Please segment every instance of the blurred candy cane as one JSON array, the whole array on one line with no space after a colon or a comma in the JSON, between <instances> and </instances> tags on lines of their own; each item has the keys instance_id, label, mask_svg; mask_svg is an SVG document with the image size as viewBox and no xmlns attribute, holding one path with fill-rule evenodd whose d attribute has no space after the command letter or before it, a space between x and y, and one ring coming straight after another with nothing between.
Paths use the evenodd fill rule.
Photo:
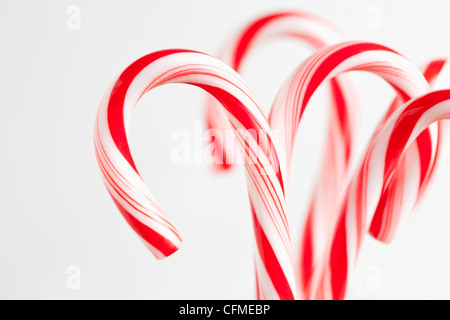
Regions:
<instances>
[{"instance_id":1,"label":"blurred candy cane","mask_svg":"<svg viewBox=\"0 0 450 320\"><path fill-rule=\"evenodd\" d=\"M371 140L364 158L357 172L351 182L343 199L339 219L328 257L324 267L320 285L316 297L320 298L327 298L340 299L344 298L347 279L352 269L365 232L369 227L379 198L386 185L399 165L401 158L408 156L409 148L416 145L418 136L429 126L434 122L444 119L450 119L450 90L441 90L426 94L398 108L384 124L382 130Z\"/></svg>"},{"instance_id":2,"label":"blurred candy cane","mask_svg":"<svg viewBox=\"0 0 450 320\"><path fill-rule=\"evenodd\" d=\"M292 75L281 89L276 99L269 119L272 129L279 130L282 141L278 149L280 158L289 168L296 133L304 111L312 95L322 82L348 71L367 71L378 75L387 81L403 99L407 100L427 92L429 87L422 73L414 65L401 55L386 47L377 44L360 42L348 42L324 48L312 56ZM314 225L305 225L305 235L300 250L300 288L307 298L314 298L310 291L310 284L311 276L318 264L320 265L324 250L328 247L339 213L334 210L321 216L322 211L316 211L314 218L318 222ZM411 150L407 157L415 164L421 157L432 160L434 150L427 147L433 144L430 134L424 135L424 139L417 142L417 149ZM416 181L415 188L404 188L409 191L409 196L414 199L417 195L418 190ZM421 169L427 171L431 163L423 161L419 164L425 166ZM315 230L320 224L328 225ZM325 234L325 230L332 231ZM342 182L341 189L345 185ZM308 236L308 232L314 236ZM286 158L282 159L285 154Z\"/></svg>"},{"instance_id":3,"label":"blurred candy cane","mask_svg":"<svg viewBox=\"0 0 450 320\"><path fill-rule=\"evenodd\" d=\"M303 40L317 49L325 46L343 41L343 37L334 26L319 18L309 14L300 12L288 11L263 16L248 25L226 44L218 57L239 72L245 59L250 52L259 45L271 39L284 36ZM339 156L343 154L348 158L350 152L354 128L356 121L357 102L352 84L347 78L345 82L339 77L331 81L332 87L334 110L338 120L331 122L329 136L337 140L342 139L343 143L335 144L329 143L328 153ZM223 134L214 137L215 151L215 165L218 170L230 168L233 164L234 158L234 141L224 141ZM229 126L227 119L216 100L209 97L207 102L206 115L206 122L208 127L225 131ZM350 99L353 107L353 112L348 112L348 104ZM345 158L341 163L344 167L347 162ZM340 173L345 170L337 168L336 172ZM342 145L346 146L344 151L339 150ZM336 147L338 151L333 152Z\"/></svg>"},{"instance_id":4,"label":"blurred candy cane","mask_svg":"<svg viewBox=\"0 0 450 320\"><path fill-rule=\"evenodd\" d=\"M399 166L403 168L401 174L396 174L391 178L391 182L383 192L379 203L371 223L370 230L371 235L380 241L387 242L391 241L398 229L405 225L411 218L415 210L411 210L403 216L401 214L403 210L399 210L402 202L397 199L402 196L401 192L403 188L394 188L402 183L396 180L406 176L405 158L401 158ZM450 127L448 121L439 122L437 140L436 154L432 165L428 173L422 172L421 182L419 194L413 206L416 206L425 192L430 181L440 165L440 163L448 159L448 153L450 148L446 147L447 140L450 133ZM427 64L424 69L424 75L430 85L434 89L442 89L450 87L450 63L443 59L436 59ZM397 98L392 104L389 112L387 113L386 118L402 103L401 99ZM435 125L429 127L436 130Z\"/></svg>"},{"instance_id":5,"label":"blurred candy cane","mask_svg":"<svg viewBox=\"0 0 450 320\"><path fill-rule=\"evenodd\" d=\"M234 70L215 58L205 54L184 50L166 50L149 54L136 61L121 73L104 94L98 110L94 132L95 148L97 158L105 184L112 198L125 219L155 256L159 259L169 256L179 248L181 241L178 232L158 205L145 185L137 170L130 152L127 137L127 131L133 109L142 95L155 87L169 83L186 83L202 88L220 101L234 130L245 161L246 175L253 220L257 251L256 253L259 294L261 298L282 299L293 299L295 295L295 280L291 256L291 246L288 225L285 214L284 186L277 155L267 120L258 106L252 93Z\"/></svg>"}]
</instances>

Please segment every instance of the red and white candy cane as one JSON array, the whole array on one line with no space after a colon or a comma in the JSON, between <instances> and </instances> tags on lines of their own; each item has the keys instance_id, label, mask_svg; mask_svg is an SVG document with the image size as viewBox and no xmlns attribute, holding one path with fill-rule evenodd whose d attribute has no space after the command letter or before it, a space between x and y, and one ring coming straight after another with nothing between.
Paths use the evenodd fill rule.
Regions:
<instances>
[{"instance_id":1,"label":"red and white candy cane","mask_svg":"<svg viewBox=\"0 0 450 320\"><path fill-rule=\"evenodd\" d=\"M377 208L371 223L370 230L371 235L380 241L387 242L391 241L398 229L405 225L411 218L411 213L415 211L405 212L406 216L401 215L402 211L398 208L402 205L402 201L392 201L399 197L394 195L403 196L399 194L404 188L399 188L395 189L394 186L398 186L400 182L396 181L406 174L405 158L401 158L402 163L398 166L403 168L401 174L398 173L393 176L391 182L384 190ZM437 169L443 161L448 158L449 149L446 145L448 137L450 134L450 129L449 122L439 122L437 140L436 154L434 158L434 162L430 168L429 173L423 175L418 196L415 205L419 202L425 192L430 181L435 173L439 171ZM432 89L443 89L450 86L450 64L444 59L436 59L426 65L423 72ZM395 110L401 104L401 100L397 98L393 103L387 116Z\"/></svg>"},{"instance_id":2,"label":"red and white candy cane","mask_svg":"<svg viewBox=\"0 0 450 320\"><path fill-rule=\"evenodd\" d=\"M398 167L402 157L408 156L409 148L416 144L418 136L429 126L434 122L444 119L450 119L450 90L442 90L428 93L406 104L395 111L377 135L371 140L364 158L356 174L350 183L341 207L339 221L325 266L324 273L317 297L340 299L344 298L346 284L349 273L354 265L354 259L360 246L364 232L369 227L377 201L390 178Z\"/></svg>"},{"instance_id":3,"label":"red and white candy cane","mask_svg":"<svg viewBox=\"0 0 450 320\"><path fill-rule=\"evenodd\" d=\"M286 155L287 166L289 167L295 136L304 111L312 95L321 83L345 72L358 70L371 72L380 76L393 86L397 93L406 99L417 96L429 91L429 87L420 70L405 58L391 49L377 44L360 42L348 42L324 48L312 56L292 75L281 89L276 99L269 119L272 129L277 129L280 133L281 142L278 149L280 155ZM312 298L310 291L310 279L314 270L321 261L322 255L333 235L323 231L328 230L333 231L338 217L338 212L334 211L323 216L318 215L323 212L318 210L312 218L318 220L312 225L308 220L305 228L303 240L300 249L300 289L303 289L306 298ZM422 156L431 159L433 155L433 150L426 147L431 144L431 135L426 135L427 140L418 146L420 153L411 153L410 157L416 159ZM413 195L417 197L417 190L409 190ZM317 229L321 224L328 224L328 226ZM429 163L423 163L428 166L424 169L428 170Z\"/></svg>"},{"instance_id":4,"label":"red and white candy cane","mask_svg":"<svg viewBox=\"0 0 450 320\"><path fill-rule=\"evenodd\" d=\"M309 229L305 236L307 241L312 241L317 244L327 242L321 239L323 235L331 233L333 229L328 229L332 224L322 222L329 220L327 216L333 213L339 191L347 175L349 164L351 160L359 111L359 105L352 79L350 75L342 75L330 80L332 97L332 106L328 132L328 136L321 173L308 209L307 225ZM239 72L248 54L258 46L276 37L289 37L305 41L317 49L343 41L343 37L337 29L324 20L309 14L298 12L280 12L260 17L248 25L229 42L220 53L219 57ZM226 169L233 165L234 146L233 141L223 141L224 133L214 136L216 169ZM208 127L225 131L229 126L228 121L217 101L209 97L207 105L206 122ZM318 245L314 250L319 250Z\"/></svg>"},{"instance_id":5,"label":"red and white candy cane","mask_svg":"<svg viewBox=\"0 0 450 320\"><path fill-rule=\"evenodd\" d=\"M141 96L153 88L168 83L186 83L202 88L220 101L236 134L238 143L245 159L245 168L256 241L256 264L259 294L261 298L280 299L294 299L296 294L289 229L285 214L284 186L278 159L267 120L258 106L252 93L234 70L217 59L202 53L185 50L166 50L152 53L137 60L124 70L106 91L99 106L94 133L95 151L104 182L112 198L125 219L155 256L159 259L169 256L179 248L181 240L178 232L152 196L139 174L132 157L127 139L127 130L132 111Z\"/></svg>"},{"instance_id":6,"label":"red and white candy cane","mask_svg":"<svg viewBox=\"0 0 450 320\"><path fill-rule=\"evenodd\" d=\"M239 72L245 59L250 52L259 45L276 37L290 37L305 41L317 49L328 45L337 43L345 39L336 28L320 18L306 13L291 11L286 11L263 16L255 20L240 31L231 41L227 43L219 54L219 58ZM357 102L351 80L345 75L345 80L339 77L331 80L333 97L334 111L337 115L338 121L333 121L337 126L331 125L329 134L335 140L342 139L345 143L329 143L329 153L338 155L345 154L347 159L351 149L353 133L356 121ZM232 141L223 141L224 134L214 137L215 151L215 163L218 169L227 169L233 165L234 146ZM206 113L206 121L208 128L225 130L230 126L222 110L214 99L208 98ZM345 144L345 151L331 151L335 148L340 148ZM351 101L353 112L347 112L349 101ZM339 172L346 171L339 168L333 172ZM342 162L344 167L348 161L344 160ZM326 182L330 184L330 179Z\"/></svg>"}]
</instances>

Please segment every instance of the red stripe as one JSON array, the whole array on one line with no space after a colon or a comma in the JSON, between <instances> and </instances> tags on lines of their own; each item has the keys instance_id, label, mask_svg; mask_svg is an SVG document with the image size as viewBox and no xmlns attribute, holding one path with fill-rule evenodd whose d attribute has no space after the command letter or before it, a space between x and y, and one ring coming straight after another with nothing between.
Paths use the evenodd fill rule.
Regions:
<instances>
[{"instance_id":1,"label":"red stripe","mask_svg":"<svg viewBox=\"0 0 450 320\"><path fill-rule=\"evenodd\" d=\"M348 269L347 254L346 229L345 223L346 215L345 209L347 205L346 202L338 224L332 245L332 248L330 256L331 280L333 299L337 299L340 300L344 299L346 290Z\"/></svg>"},{"instance_id":2,"label":"red stripe","mask_svg":"<svg viewBox=\"0 0 450 320\"><path fill-rule=\"evenodd\" d=\"M424 130L417 138L416 140L420 150L419 154L421 166L420 181L421 186L426 178L431 164L432 148L432 141L431 137L430 130Z\"/></svg>"},{"instance_id":3,"label":"red stripe","mask_svg":"<svg viewBox=\"0 0 450 320\"><path fill-rule=\"evenodd\" d=\"M428 82L431 82L441 71L446 61L445 59L437 59L435 60L434 60L428 64L424 72L423 71L424 76Z\"/></svg>"},{"instance_id":4,"label":"red stripe","mask_svg":"<svg viewBox=\"0 0 450 320\"><path fill-rule=\"evenodd\" d=\"M367 186L367 177L366 172L367 164L364 162L363 170L360 170L357 177L356 196L356 202L355 204L357 213L355 217L356 239L358 249L362 242L362 239L366 229L366 222L365 224L366 216L366 212Z\"/></svg>"},{"instance_id":5,"label":"red stripe","mask_svg":"<svg viewBox=\"0 0 450 320\"><path fill-rule=\"evenodd\" d=\"M305 231L303 239L303 250L301 253L301 260L302 258L301 264L302 268L301 273L303 282L302 285L306 288L310 280L312 272L312 267L313 261L312 257L313 247L313 243L311 238L312 236L312 213L314 208L311 206L310 212L307 219L305 227Z\"/></svg>"},{"instance_id":6,"label":"red stripe","mask_svg":"<svg viewBox=\"0 0 450 320\"><path fill-rule=\"evenodd\" d=\"M178 247L173 243L165 237L158 233L139 221L117 202L110 192L111 197L124 218L137 234L143 239L154 247L159 251L166 257L177 251Z\"/></svg>"},{"instance_id":7,"label":"red stripe","mask_svg":"<svg viewBox=\"0 0 450 320\"><path fill-rule=\"evenodd\" d=\"M385 209L388 197L389 193L391 192L383 192L383 193L378 204L374 215L372 219L370 229L369 231L372 236L378 239L380 235L382 223L384 219L385 218L383 214ZM389 186L393 185L391 183Z\"/></svg>"},{"instance_id":8,"label":"red stripe","mask_svg":"<svg viewBox=\"0 0 450 320\"><path fill-rule=\"evenodd\" d=\"M263 26L275 19L291 15L299 15L298 13L294 14L294 13L285 12L283 13L278 13L266 16L253 22L243 33L241 37L238 41L238 45L235 51L234 56L232 60L232 67L236 70L238 70L245 54L250 46L251 42L255 37L255 36Z\"/></svg>"},{"instance_id":9,"label":"red stripe","mask_svg":"<svg viewBox=\"0 0 450 320\"><path fill-rule=\"evenodd\" d=\"M224 135L224 140L222 137L214 135L210 135L210 139L209 143L214 145L214 156L211 157L215 160L213 164L217 168L221 170L226 170L232 168L233 160L232 158L230 163L228 157L226 150L226 146L227 144L226 139L226 135ZM206 127L211 133L213 129L218 129L213 124L211 120L211 116L206 117Z\"/></svg>"},{"instance_id":10,"label":"red stripe","mask_svg":"<svg viewBox=\"0 0 450 320\"><path fill-rule=\"evenodd\" d=\"M294 299L294 295L283 271L274 252L272 247L269 242L257 218L252 204L251 206L253 223L254 225L254 232L258 251L265 266L268 274L272 282L275 289L279 296L283 300L290 300Z\"/></svg>"}]
</instances>

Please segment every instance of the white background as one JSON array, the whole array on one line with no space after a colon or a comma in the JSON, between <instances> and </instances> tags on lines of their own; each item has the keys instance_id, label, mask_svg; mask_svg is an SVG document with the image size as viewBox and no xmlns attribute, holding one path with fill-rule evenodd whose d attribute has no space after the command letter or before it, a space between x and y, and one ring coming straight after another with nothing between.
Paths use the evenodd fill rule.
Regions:
<instances>
[{"instance_id":1,"label":"white background","mask_svg":"<svg viewBox=\"0 0 450 320\"><path fill-rule=\"evenodd\" d=\"M140 242L122 218L103 186L94 156L92 132L95 113L104 89L117 74L137 58L155 50L176 47L189 48L214 54L226 38L258 15L281 9L296 9L313 13L333 23L350 39L373 41L390 46L421 66L431 58L450 56L449 21L450 5L447 1L199 1L4 1L0 2L0 274L0 298L140 298L144 299L175 298L254 298L254 282L250 215L242 167L223 174L212 173L207 165L175 165L171 159L172 133L179 128L192 131L196 121L202 121L204 92L181 84L159 88L142 99L134 113L130 133L131 149L141 173L155 196L181 232L184 240L181 250L164 261L156 261ZM448 196L450 169L447 165L434 182L411 225L387 246L367 237L348 294L348 298L449 298L450 271L450 224ZM317 170L327 116L326 91L322 89L313 99L299 131L289 192L289 215L292 230L297 231ZM308 46L292 40L275 40L251 54L242 73L267 111L283 79L312 52ZM392 96L392 90L378 78L361 73L363 110L360 141L361 149ZM69 290L67 268L73 264L81 269L81 290ZM80 29L68 29L68 5L77 5L81 14ZM379 28L371 28L371 9L374 5L380 13ZM380 275L380 286L370 286L373 275Z\"/></svg>"}]
</instances>

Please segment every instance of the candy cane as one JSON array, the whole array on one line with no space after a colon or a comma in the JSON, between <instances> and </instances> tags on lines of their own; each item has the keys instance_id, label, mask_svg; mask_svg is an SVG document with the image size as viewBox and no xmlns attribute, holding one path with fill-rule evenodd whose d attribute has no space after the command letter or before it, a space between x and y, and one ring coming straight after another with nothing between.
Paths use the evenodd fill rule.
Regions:
<instances>
[{"instance_id":1,"label":"candy cane","mask_svg":"<svg viewBox=\"0 0 450 320\"><path fill-rule=\"evenodd\" d=\"M158 86L168 83L184 83L194 85L204 89L220 101L235 132L240 149L244 157L247 181L256 241L256 268L258 276L258 284L261 296L267 298L291 299L295 297L295 280L291 257L291 248L288 225L285 215L285 204L282 175L280 171L279 162L267 121L257 104L253 95L237 73L220 61L205 54L184 50L167 50L152 53L138 60L125 69L107 90L103 97L98 110L94 132L95 151L105 185L113 200L125 219L155 256L159 259L169 256L179 248L181 241L179 233L154 199L141 178L133 161L127 139L127 130L133 108L144 93Z\"/></svg>"},{"instance_id":2,"label":"candy cane","mask_svg":"<svg viewBox=\"0 0 450 320\"><path fill-rule=\"evenodd\" d=\"M279 156L286 155L285 160L289 168L295 135L304 111L313 93L323 81L330 79L347 71L359 70L371 72L380 76L393 86L405 100L429 91L429 87L421 72L415 66L402 56L388 48L377 44L356 42L349 42L328 47L318 52L305 62L289 79L281 89L274 104L269 120L272 128L279 130L283 141L279 146ZM300 287L304 290L306 297L311 297L309 281L315 265L319 263L323 252L331 239L330 234L315 232L314 242L305 240L312 239L305 236L300 251L301 265L300 263L301 282ZM408 157L414 159L422 157L431 159L433 150L425 147L431 143L431 135L424 136L428 139L417 145L420 151L419 156L414 149ZM322 223L328 224L327 228L322 228L321 230L333 230L339 214L329 213L325 216L315 215L317 221L316 226ZM428 170L429 163L423 162L424 170ZM408 190L417 197L417 190ZM308 224L304 230L310 230ZM323 242L318 244L318 240Z\"/></svg>"},{"instance_id":3,"label":"candy cane","mask_svg":"<svg viewBox=\"0 0 450 320\"><path fill-rule=\"evenodd\" d=\"M332 212L336 203L338 193L345 178L352 156L354 140L356 136L355 132L359 111L359 107L352 79L349 75L344 75L331 79L332 106L328 132L328 136L321 173L309 207L306 227L308 228L304 234L303 242L312 243L319 243L324 242L321 238L325 234L329 234L333 229L328 229L333 224L323 223ZM343 37L335 28L325 21L309 14L298 12L280 12L261 17L248 25L229 43L224 48L219 57L239 72L245 59L252 50L270 39L286 36L305 41L317 49L332 44L343 41ZM214 136L216 169L226 169L231 167L233 162L233 141L223 141L224 134ZM215 128L224 132L229 126L228 121L221 108L214 99L209 97L206 110L206 123L209 128ZM310 266L305 264L304 276L308 277ZM316 247L316 251L322 250Z\"/></svg>"},{"instance_id":4,"label":"candy cane","mask_svg":"<svg viewBox=\"0 0 450 320\"><path fill-rule=\"evenodd\" d=\"M429 126L434 122L444 119L450 119L450 90L443 90L429 93L414 100L397 109L383 127L379 134L372 139L364 158L355 176L351 182L342 203L339 220L329 254L317 297L324 298L330 297L341 300L344 296L347 279L354 265L354 259L360 246L364 233L370 225L376 204L376 199L380 197L382 192L400 161L402 157L408 156L409 147L413 146L417 141L418 136Z\"/></svg>"},{"instance_id":5,"label":"candy cane","mask_svg":"<svg viewBox=\"0 0 450 320\"><path fill-rule=\"evenodd\" d=\"M224 50L220 52L219 57L239 72L243 62L250 51L262 43L276 37L287 36L303 40L315 47L319 48L342 41L343 37L335 28L320 18L301 12L280 12L261 17L248 25L229 43L224 46ZM334 154L346 154L346 159L350 152L355 120L356 101L353 87L349 80L343 81L337 78L332 80L333 103L339 116L337 126L330 127L330 136L337 137L342 137L343 143L337 144L328 144L331 149L341 147L344 142L345 152L338 151ZM232 166L233 160L234 148L232 141L223 142L222 135L214 137L215 151L215 163L218 169L226 169ZM224 131L230 126L222 110L214 99L209 98L206 110L206 122L208 127ZM352 100L354 112L348 112L348 100ZM346 171L339 168L336 172ZM348 162L344 160L344 165Z\"/></svg>"},{"instance_id":6,"label":"candy cane","mask_svg":"<svg viewBox=\"0 0 450 320\"><path fill-rule=\"evenodd\" d=\"M410 210L409 215L403 216L398 208L402 203L396 199L399 191L393 188L401 183L397 181L401 176L405 176L406 172L403 173L394 175L391 182L383 192L378 206L375 212L370 228L370 234L380 241L387 242L391 241L398 229L411 219L411 214L416 211ZM415 207L423 196L433 176L438 170L435 168L439 167L441 162L448 158L448 146L446 149L446 139L450 133L450 128L448 123L444 121L439 123L438 130L436 152L433 163L428 173L424 175L419 190L419 194L414 205ZM437 59L428 63L424 69L424 75L430 85L434 89L440 89L450 86L450 65L445 59ZM401 99L395 99L388 114L392 113L401 103ZM403 157L400 167L405 167L404 163L405 159Z\"/></svg>"}]
</instances>

